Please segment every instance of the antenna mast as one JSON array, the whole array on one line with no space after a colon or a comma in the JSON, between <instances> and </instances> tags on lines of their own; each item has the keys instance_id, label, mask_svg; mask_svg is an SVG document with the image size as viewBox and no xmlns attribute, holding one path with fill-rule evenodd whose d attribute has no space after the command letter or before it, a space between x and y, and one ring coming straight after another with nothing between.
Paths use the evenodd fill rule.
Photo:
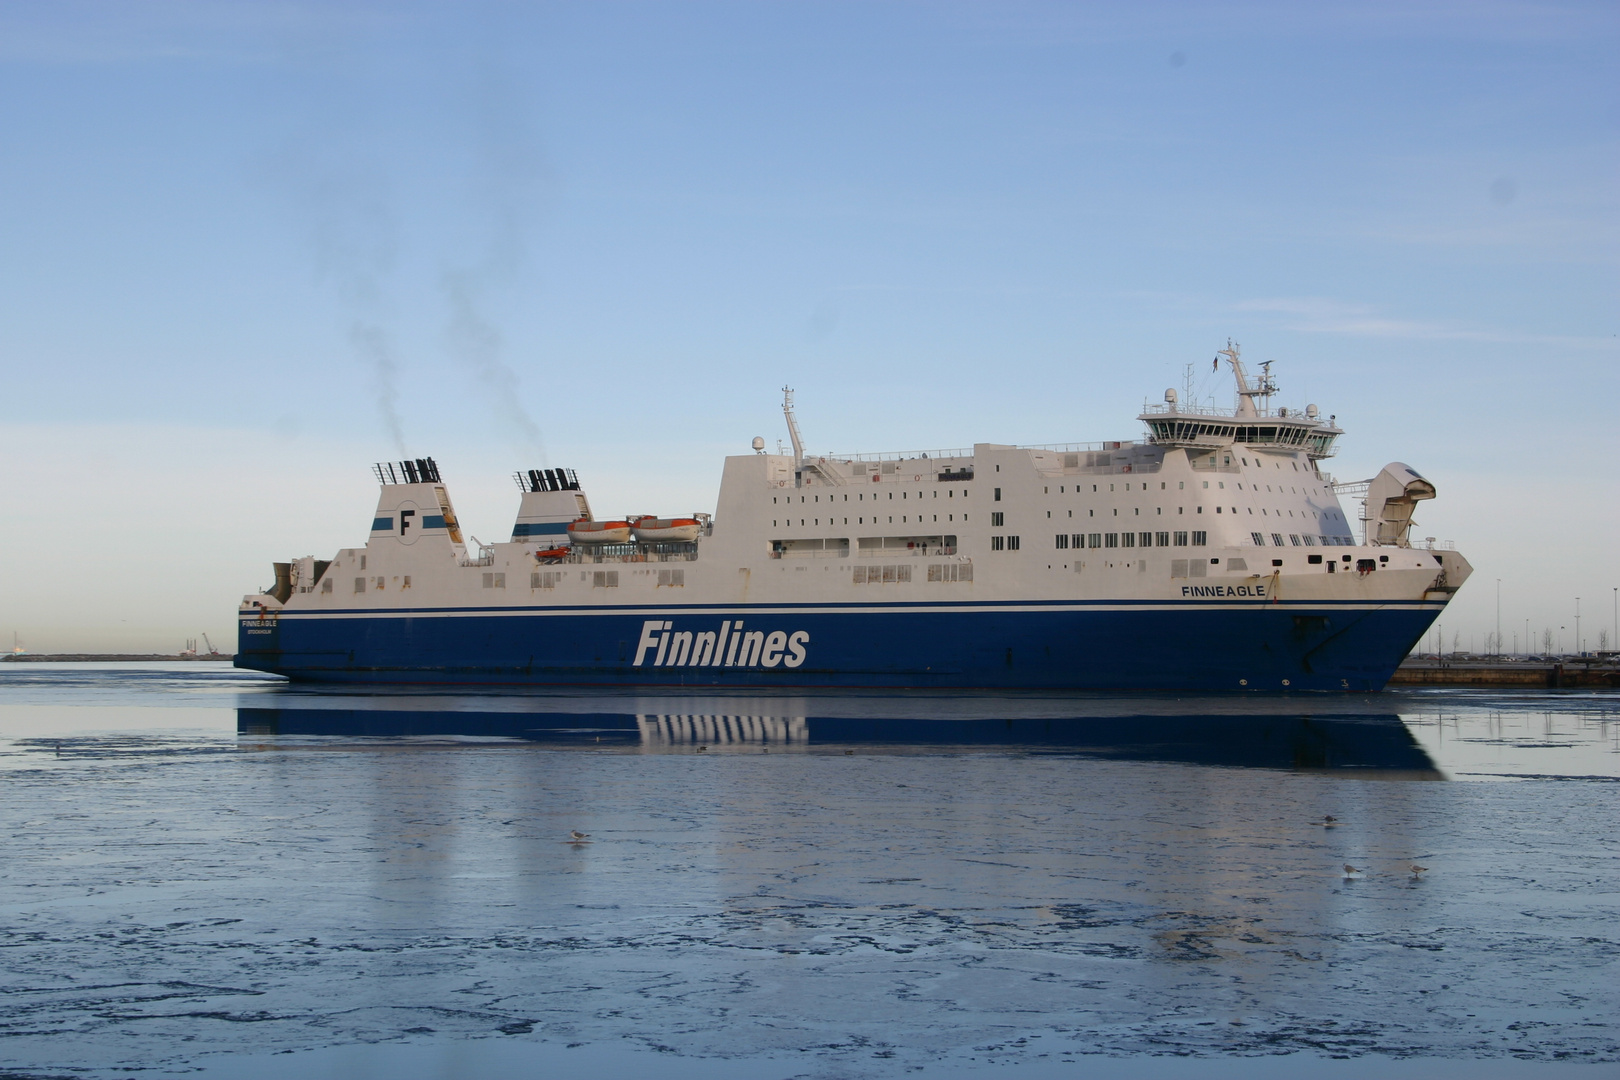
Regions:
<instances>
[{"instance_id":1,"label":"antenna mast","mask_svg":"<svg viewBox=\"0 0 1620 1080\"><path fill-rule=\"evenodd\" d=\"M784 395L783 410L793 448L795 465L801 464L804 459L803 443L794 412L793 399L794 390L785 386L783 390Z\"/></svg>"}]
</instances>

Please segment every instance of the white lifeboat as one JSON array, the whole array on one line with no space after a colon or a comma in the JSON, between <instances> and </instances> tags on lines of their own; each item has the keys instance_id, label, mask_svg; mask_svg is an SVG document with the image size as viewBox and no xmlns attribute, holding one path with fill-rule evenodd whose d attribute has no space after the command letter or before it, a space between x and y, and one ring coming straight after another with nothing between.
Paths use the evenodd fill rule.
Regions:
<instances>
[{"instance_id":1,"label":"white lifeboat","mask_svg":"<svg viewBox=\"0 0 1620 1080\"><path fill-rule=\"evenodd\" d=\"M578 520L567 525L567 533L574 544L588 544L628 543L631 539L631 524L627 521L604 521Z\"/></svg>"},{"instance_id":2,"label":"white lifeboat","mask_svg":"<svg viewBox=\"0 0 1620 1080\"><path fill-rule=\"evenodd\" d=\"M692 542L698 539L701 529L701 522L692 518L681 518L665 519L648 516L637 519L631 524L636 539L641 542Z\"/></svg>"}]
</instances>

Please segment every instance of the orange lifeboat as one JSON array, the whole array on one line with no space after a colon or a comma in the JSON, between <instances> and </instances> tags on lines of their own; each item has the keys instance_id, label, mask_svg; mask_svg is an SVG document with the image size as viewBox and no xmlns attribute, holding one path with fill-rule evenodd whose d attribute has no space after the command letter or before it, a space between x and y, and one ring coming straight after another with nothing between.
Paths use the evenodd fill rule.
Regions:
<instances>
[{"instance_id":1,"label":"orange lifeboat","mask_svg":"<svg viewBox=\"0 0 1620 1080\"><path fill-rule=\"evenodd\" d=\"M601 521L579 520L567 525L567 533L574 544L593 544L626 543L631 542L631 524L627 521Z\"/></svg>"},{"instance_id":2,"label":"orange lifeboat","mask_svg":"<svg viewBox=\"0 0 1620 1080\"><path fill-rule=\"evenodd\" d=\"M698 539L701 529L701 522L692 518L680 518L666 519L646 516L634 520L631 525L636 539L641 542L692 542Z\"/></svg>"}]
</instances>

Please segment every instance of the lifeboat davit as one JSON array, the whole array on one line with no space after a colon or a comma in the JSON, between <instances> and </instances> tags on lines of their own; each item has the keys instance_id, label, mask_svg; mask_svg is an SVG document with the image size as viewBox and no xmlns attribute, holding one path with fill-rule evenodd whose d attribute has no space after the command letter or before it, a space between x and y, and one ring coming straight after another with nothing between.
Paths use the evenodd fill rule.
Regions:
<instances>
[{"instance_id":1,"label":"lifeboat davit","mask_svg":"<svg viewBox=\"0 0 1620 1080\"><path fill-rule=\"evenodd\" d=\"M637 519L631 524L636 539L641 542L693 542L698 539L701 529L701 524L698 520L690 518L665 519L647 516Z\"/></svg>"},{"instance_id":2,"label":"lifeboat davit","mask_svg":"<svg viewBox=\"0 0 1620 1080\"><path fill-rule=\"evenodd\" d=\"M626 521L598 521L578 520L567 525L567 533L574 544L592 544L627 543L631 541L631 524Z\"/></svg>"}]
</instances>

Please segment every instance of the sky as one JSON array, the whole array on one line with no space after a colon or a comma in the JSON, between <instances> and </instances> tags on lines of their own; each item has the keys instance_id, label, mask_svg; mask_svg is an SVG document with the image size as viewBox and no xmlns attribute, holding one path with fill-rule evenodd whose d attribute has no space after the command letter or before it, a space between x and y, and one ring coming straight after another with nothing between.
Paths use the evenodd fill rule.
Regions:
<instances>
[{"instance_id":1,"label":"sky","mask_svg":"<svg viewBox=\"0 0 1620 1080\"><path fill-rule=\"evenodd\" d=\"M519 467L574 467L599 513L712 511L723 457L784 438L780 388L791 384L812 452L866 452L1140 437L1140 408L1190 379L1200 401L1230 405L1231 385L1209 368L1230 337L1249 362L1273 361L1282 405L1316 404L1348 431L1327 470L1351 481L1403 460L1436 483L1415 534L1454 541L1477 571L1442 619L1447 641L1483 649L1500 611L1505 644L1551 630L1573 649L1577 596L1589 648L1620 598L1616 400L1620 395L1620 8L1611 3L400 3L0 2L0 633L32 650L174 650L202 632L229 644L239 597L271 584L270 562L363 543L375 500L372 461L434 455L470 532L491 541L509 536Z\"/></svg>"}]
</instances>

